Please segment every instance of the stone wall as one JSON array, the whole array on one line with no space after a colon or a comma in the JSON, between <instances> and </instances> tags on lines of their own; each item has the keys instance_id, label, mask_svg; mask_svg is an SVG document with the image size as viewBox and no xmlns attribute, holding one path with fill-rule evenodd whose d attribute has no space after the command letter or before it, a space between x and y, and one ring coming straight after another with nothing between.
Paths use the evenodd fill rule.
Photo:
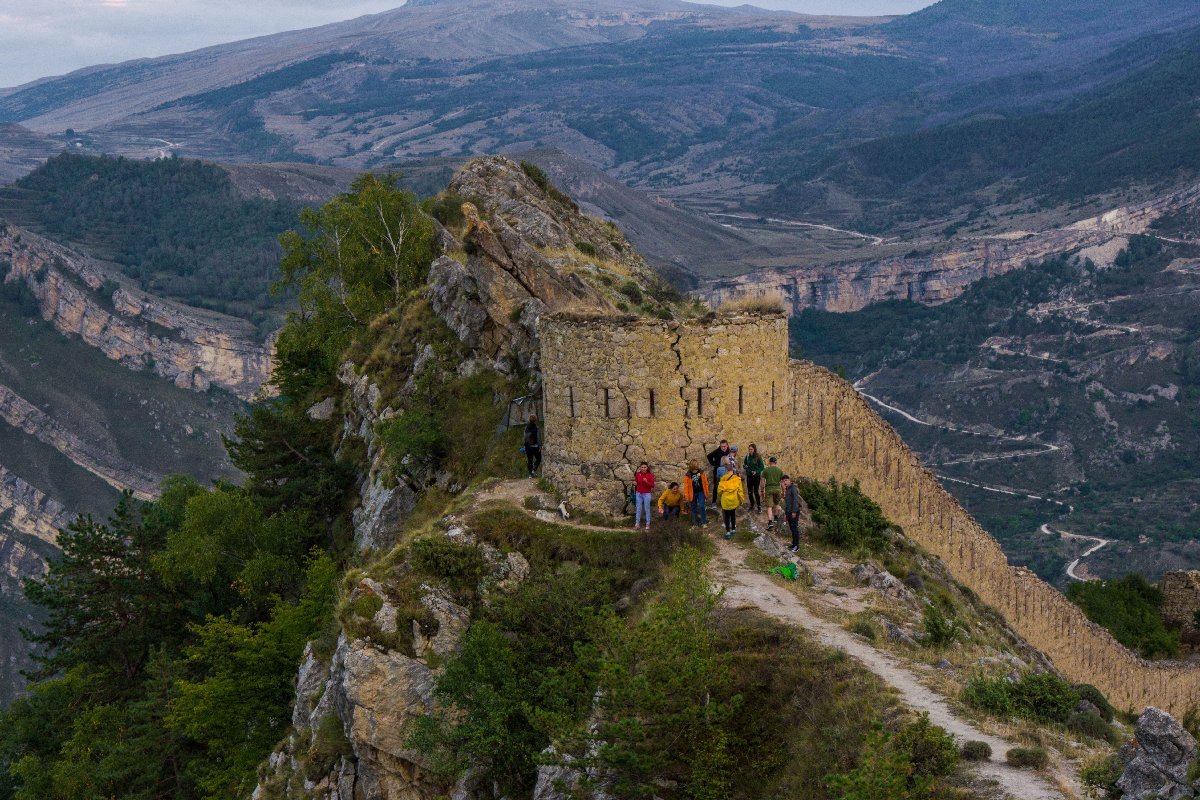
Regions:
<instances>
[{"instance_id":1,"label":"stone wall","mask_svg":"<svg viewBox=\"0 0 1200 800\"><path fill-rule=\"evenodd\" d=\"M1164 574L1158 586L1163 594L1162 616L1167 622L1194 627L1193 620L1196 612L1200 610L1200 571L1171 571Z\"/></svg>"},{"instance_id":2,"label":"stone wall","mask_svg":"<svg viewBox=\"0 0 1200 800\"><path fill-rule=\"evenodd\" d=\"M618 508L639 461L648 460L661 481L678 480L691 458L707 468L705 457L724 437L743 447L753 441L764 455L784 449L790 415L786 402L790 379L787 362L787 326L784 314L769 316L733 316L694 321L665 321L636 318L593 318L564 315L543 318L540 328L545 424L544 473L576 503L600 510Z\"/></svg>"},{"instance_id":3,"label":"stone wall","mask_svg":"<svg viewBox=\"0 0 1200 800\"><path fill-rule=\"evenodd\" d=\"M761 452L779 454L784 471L821 480L855 481L912 540L943 560L953 575L999 611L1029 643L1045 653L1068 679L1095 684L1120 709L1154 706L1179 714L1200 703L1200 668L1178 662L1147 662L1123 647L1060 593L1025 568L1011 568L999 544L977 524L848 382L809 362L788 361L786 321L783 316L744 316L667 322L636 319L548 317L541 324L542 364L545 386L546 476L576 503L597 511L617 509L638 460L650 460L662 480L675 479L688 458L701 458L722 437L742 446L757 441Z\"/></svg>"}]
</instances>

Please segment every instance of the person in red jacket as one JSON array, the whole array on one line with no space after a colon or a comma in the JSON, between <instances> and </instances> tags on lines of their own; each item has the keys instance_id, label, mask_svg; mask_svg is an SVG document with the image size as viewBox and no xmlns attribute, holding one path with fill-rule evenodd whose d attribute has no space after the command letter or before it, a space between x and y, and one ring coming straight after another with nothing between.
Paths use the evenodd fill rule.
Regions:
<instances>
[{"instance_id":1,"label":"person in red jacket","mask_svg":"<svg viewBox=\"0 0 1200 800\"><path fill-rule=\"evenodd\" d=\"M655 484L655 477L650 468L648 463L644 461L640 463L634 479L635 487L635 520L634 529L638 529L640 521L644 518L646 531L650 529L651 503L652 494Z\"/></svg>"}]
</instances>

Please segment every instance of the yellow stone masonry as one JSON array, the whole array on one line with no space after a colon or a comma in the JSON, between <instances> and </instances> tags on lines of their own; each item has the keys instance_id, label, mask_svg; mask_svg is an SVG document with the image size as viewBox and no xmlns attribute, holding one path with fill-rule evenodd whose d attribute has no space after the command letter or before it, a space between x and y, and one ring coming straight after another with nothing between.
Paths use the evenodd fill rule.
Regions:
<instances>
[{"instance_id":1,"label":"yellow stone masonry","mask_svg":"<svg viewBox=\"0 0 1200 800\"><path fill-rule=\"evenodd\" d=\"M1094 684L1118 707L1136 710L1150 704L1178 714L1200 704L1200 668L1180 662L1148 662L1123 647L1058 592L1025 568L1011 568L999 544L967 513L848 382L811 363L788 359L787 320L781 315L720 316L684 321L556 315L543 318L540 329L545 415L544 473L575 504L602 512L621 507L623 492L640 460L650 461L660 481L678 480L688 459L700 460L724 437L742 448L755 441L763 454L777 454L785 471L822 480L855 481L912 540L943 560L954 576L1002 614L1029 643L1043 651L1069 680Z\"/></svg>"}]
</instances>

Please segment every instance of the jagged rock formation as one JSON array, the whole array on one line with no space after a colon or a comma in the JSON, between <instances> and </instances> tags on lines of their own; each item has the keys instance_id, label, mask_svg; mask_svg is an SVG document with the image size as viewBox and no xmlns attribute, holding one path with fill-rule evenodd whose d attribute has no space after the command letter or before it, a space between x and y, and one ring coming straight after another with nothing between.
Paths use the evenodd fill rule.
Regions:
<instances>
[{"instance_id":1,"label":"jagged rock formation","mask_svg":"<svg viewBox=\"0 0 1200 800\"><path fill-rule=\"evenodd\" d=\"M839 312L855 311L877 302L897 299L934 304L955 298L976 281L1024 267L1028 263L1073 250L1101 246L1120 236L1146 232L1155 220L1168 213L1200 203L1200 184L1146 203L1115 209L1102 215L1084 220L1065 228L1036 233L1016 234L969 240L938 253L898 255L864 261L759 270L706 283L698 292L715 307L738 297L779 295L794 315L808 308Z\"/></svg>"},{"instance_id":2,"label":"jagged rock formation","mask_svg":"<svg viewBox=\"0 0 1200 800\"><path fill-rule=\"evenodd\" d=\"M59 503L0 466L0 509L11 510L5 522L16 530L51 543L55 542L58 531L70 521L71 514Z\"/></svg>"},{"instance_id":3,"label":"jagged rock formation","mask_svg":"<svg viewBox=\"0 0 1200 800\"><path fill-rule=\"evenodd\" d=\"M77 336L112 359L132 369L151 369L181 387L203 391L215 385L246 399L253 397L270 376L271 346L255 341L247 323L162 300L128 287L116 288L102 268L83 255L31 233L6 225L0 225L0 265L7 265L4 281L22 280L31 289L40 306L42 317L64 334Z\"/></svg>"},{"instance_id":4,"label":"jagged rock formation","mask_svg":"<svg viewBox=\"0 0 1200 800\"><path fill-rule=\"evenodd\" d=\"M1126 767L1116 784L1126 798L1137 800L1144 798L1168 798L1172 800L1195 797L1199 781L1189 782L1189 770L1197 755L1196 741L1173 717L1157 708L1150 707L1140 716L1135 727L1135 741L1121 748L1120 757Z\"/></svg>"}]
</instances>

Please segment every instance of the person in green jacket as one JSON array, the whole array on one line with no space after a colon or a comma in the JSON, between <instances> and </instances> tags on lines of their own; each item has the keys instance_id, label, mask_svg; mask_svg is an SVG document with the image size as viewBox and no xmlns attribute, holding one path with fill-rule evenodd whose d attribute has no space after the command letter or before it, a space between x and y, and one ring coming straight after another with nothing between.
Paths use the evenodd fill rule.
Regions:
<instances>
[{"instance_id":1,"label":"person in green jacket","mask_svg":"<svg viewBox=\"0 0 1200 800\"><path fill-rule=\"evenodd\" d=\"M747 494L747 499L749 510L756 513L762 513L762 500L760 488L762 474L766 467L762 457L758 453L756 445L752 443L748 447L748 452L743 461L743 468L745 475Z\"/></svg>"},{"instance_id":2,"label":"person in green jacket","mask_svg":"<svg viewBox=\"0 0 1200 800\"><path fill-rule=\"evenodd\" d=\"M773 530L775 526L775 515L782 512L782 489L781 485L783 474L782 469L778 467L776 457L772 456L768 459L769 463L762 473L762 480L765 485L765 491L767 503L768 530Z\"/></svg>"}]
</instances>

